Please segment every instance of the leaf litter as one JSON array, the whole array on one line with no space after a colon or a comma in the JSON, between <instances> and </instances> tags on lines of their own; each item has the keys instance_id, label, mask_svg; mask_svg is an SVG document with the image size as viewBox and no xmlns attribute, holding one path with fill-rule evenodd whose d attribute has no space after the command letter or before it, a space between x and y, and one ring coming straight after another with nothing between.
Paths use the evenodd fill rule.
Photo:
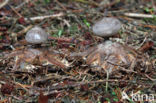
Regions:
<instances>
[{"instance_id":1,"label":"leaf litter","mask_svg":"<svg viewBox=\"0 0 156 103\"><path fill-rule=\"evenodd\" d=\"M11 102L15 103L24 102L37 102L42 103L55 102L59 103L63 102L67 103L72 102L80 103L79 102L91 103L102 102L100 103L111 102L132 102L128 99L122 99L122 93L126 93L131 99L131 94L135 92L136 94L140 92L143 94L155 94L156 88L155 84L156 74L156 68L155 40L154 35L155 29L154 25L155 19L132 18L122 14L129 12L134 12L151 14L155 12L146 10L154 7L148 1L142 1L138 2L134 0L130 1L127 0L123 1L110 1L106 2L98 0L89 0L89 2L85 0L64 0L66 1L56 0L52 1L48 0L45 1L41 0L27 1L13 0L4 5L0 5L1 9L0 18L0 65L1 73L0 71L1 98L0 102ZM95 35L91 28L96 21L104 17L112 18L118 18L122 25L119 30L115 31L114 36L110 34L106 37L101 37ZM32 37L31 43L27 42L29 40L25 40L25 35L36 25L42 28L45 33L49 34L44 40L38 43ZM138 7L138 5L142 6L144 9ZM4 2L6 0L1 0L0 2Z\"/></svg>"}]
</instances>

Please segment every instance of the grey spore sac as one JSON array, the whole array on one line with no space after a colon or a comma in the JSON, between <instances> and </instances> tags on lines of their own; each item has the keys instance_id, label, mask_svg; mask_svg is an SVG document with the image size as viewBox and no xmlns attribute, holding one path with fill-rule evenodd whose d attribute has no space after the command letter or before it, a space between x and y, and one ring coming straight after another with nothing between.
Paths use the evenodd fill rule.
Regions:
<instances>
[{"instance_id":1,"label":"grey spore sac","mask_svg":"<svg viewBox=\"0 0 156 103\"><path fill-rule=\"evenodd\" d=\"M118 19L111 17L105 17L95 23L92 27L92 30L95 35L103 37L109 37L115 35L120 29L122 24L121 23Z\"/></svg>"},{"instance_id":2,"label":"grey spore sac","mask_svg":"<svg viewBox=\"0 0 156 103\"><path fill-rule=\"evenodd\" d=\"M37 26L34 27L27 32L25 38L28 43L37 44L43 43L47 41L48 39L48 34L41 28Z\"/></svg>"}]
</instances>

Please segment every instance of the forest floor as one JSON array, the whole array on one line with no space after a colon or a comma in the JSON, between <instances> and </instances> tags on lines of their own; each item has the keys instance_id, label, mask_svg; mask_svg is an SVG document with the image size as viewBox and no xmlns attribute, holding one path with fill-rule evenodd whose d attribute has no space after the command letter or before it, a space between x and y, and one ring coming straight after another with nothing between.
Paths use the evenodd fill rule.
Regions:
<instances>
[{"instance_id":1,"label":"forest floor","mask_svg":"<svg viewBox=\"0 0 156 103\"><path fill-rule=\"evenodd\" d=\"M9 0L0 0L0 92L0 103L76 103L152 103L156 102L156 2L153 0ZM117 70L114 72L109 74L109 79L105 70L101 68L101 69L89 65L83 57L70 57L70 53L77 53L85 50L91 47L95 47L106 40L110 40L114 42L117 42L127 47L133 48L135 57L134 65L131 66L123 67L124 70ZM95 22L104 17L113 17L119 19L122 24L122 28L120 30L115 36L107 37L100 37L95 35L92 30L92 27ZM49 39L46 43L38 44L30 44L25 41L25 35L33 26L38 26L44 29L49 35ZM32 48L40 52L41 49L41 54L36 56L32 59L33 55L31 51L26 51L31 48ZM67 67L63 68L62 62ZM51 63L44 62L49 60ZM94 58L90 57L93 62ZM119 65L114 67L120 67ZM96 57L95 53L94 57Z\"/></svg>"}]
</instances>

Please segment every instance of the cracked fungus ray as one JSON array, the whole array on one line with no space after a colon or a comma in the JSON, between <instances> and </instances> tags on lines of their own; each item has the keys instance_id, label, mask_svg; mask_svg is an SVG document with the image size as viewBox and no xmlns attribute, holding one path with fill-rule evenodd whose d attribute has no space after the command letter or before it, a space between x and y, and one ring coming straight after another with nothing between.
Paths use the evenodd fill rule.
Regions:
<instances>
[{"instance_id":1,"label":"cracked fungus ray","mask_svg":"<svg viewBox=\"0 0 156 103\"><path fill-rule=\"evenodd\" d=\"M78 53L80 54L80 56L86 57L86 60L87 64L96 66L100 66L102 68L107 72L112 73L112 72L124 67L131 66L136 59L136 54L134 50L124 46L119 43L110 41L106 41L106 42L100 44L96 46L90 48L82 53ZM73 54L77 56L79 55L77 54Z\"/></svg>"},{"instance_id":2,"label":"cracked fungus ray","mask_svg":"<svg viewBox=\"0 0 156 103\"><path fill-rule=\"evenodd\" d=\"M56 55L54 55L48 51L44 51L36 49L34 49L30 48L32 49L27 49L14 51L8 55L6 55L6 58L9 58L17 56L18 58L15 62L13 69L14 70L18 69L18 68L20 64L20 63L24 62L31 63L31 64L35 61L37 61L41 63L45 61L46 61L61 68L66 68L66 67L61 61L57 60Z\"/></svg>"}]
</instances>

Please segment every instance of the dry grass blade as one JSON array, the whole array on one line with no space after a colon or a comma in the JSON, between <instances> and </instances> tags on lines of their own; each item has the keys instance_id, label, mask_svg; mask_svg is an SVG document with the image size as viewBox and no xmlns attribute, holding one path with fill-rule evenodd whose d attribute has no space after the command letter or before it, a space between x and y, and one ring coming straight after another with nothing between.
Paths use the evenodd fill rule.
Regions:
<instances>
[{"instance_id":1,"label":"dry grass blade","mask_svg":"<svg viewBox=\"0 0 156 103\"><path fill-rule=\"evenodd\" d=\"M6 5L8 4L9 0L3 0L5 1L0 4L0 9Z\"/></svg>"}]
</instances>

